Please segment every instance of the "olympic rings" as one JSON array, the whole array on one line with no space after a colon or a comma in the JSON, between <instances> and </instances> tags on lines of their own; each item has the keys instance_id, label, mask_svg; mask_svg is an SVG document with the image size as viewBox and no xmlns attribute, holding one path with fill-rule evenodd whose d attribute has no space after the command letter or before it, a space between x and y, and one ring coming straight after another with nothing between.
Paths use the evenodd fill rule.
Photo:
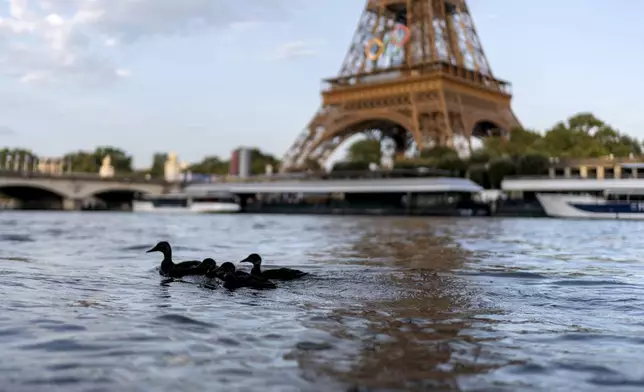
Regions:
<instances>
[{"instance_id":1,"label":"olympic rings","mask_svg":"<svg viewBox=\"0 0 644 392\"><path fill-rule=\"evenodd\" d=\"M401 48L409 41L410 37L410 32L408 27L402 24L396 24L396 25L393 30L390 34L392 36L389 41L399 48ZM395 33L400 31L404 32L403 33L403 37L399 40L395 40L396 36Z\"/></svg>"},{"instance_id":2,"label":"olympic rings","mask_svg":"<svg viewBox=\"0 0 644 392\"><path fill-rule=\"evenodd\" d=\"M390 43L395 47L395 53L400 53L400 51L407 43L410 39L410 31L408 27L402 24L397 23L394 28L385 38L385 42L375 37L370 39L365 46L365 54L368 60L375 61L379 59L387 49L387 53L392 54ZM374 54L371 50L375 44L379 48ZM398 38L399 32L402 32L402 37Z\"/></svg>"},{"instance_id":3,"label":"olympic rings","mask_svg":"<svg viewBox=\"0 0 644 392\"><path fill-rule=\"evenodd\" d=\"M385 49L385 45L384 44L380 39L376 38L373 38L369 40L365 46L365 54L367 58L368 59L372 61L376 61L383 53ZM375 54L374 52L373 54L371 50L374 45L378 45L378 49Z\"/></svg>"}]
</instances>

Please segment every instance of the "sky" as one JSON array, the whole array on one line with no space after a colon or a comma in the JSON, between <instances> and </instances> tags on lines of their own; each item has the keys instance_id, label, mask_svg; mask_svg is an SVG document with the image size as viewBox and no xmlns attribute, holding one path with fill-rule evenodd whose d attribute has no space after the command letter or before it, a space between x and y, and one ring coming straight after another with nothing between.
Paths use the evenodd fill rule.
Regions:
<instances>
[{"instance_id":1,"label":"sky","mask_svg":"<svg viewBox=\"0 0 644 392\"><path fill-rule=\"evenodd\" d=\"M29 148L40 156L59 156L71 151L90 150L99 145L116 145L134 156L135 167L148 167L154 152L176 152L183 161L194 162L209 154L226 158L238 146L256 146L281 158L320 106L321 79L337 75L366 0L0 0L0 146ZM543 130L577 112L590 111L623 132L644 139L644 78L641 70L644 66L644 2L628 0L543 0L536 2L505 0L469 0L469 6L494 76L513 83L513 109L525 127Z\"/></svg>"}]
</instances>

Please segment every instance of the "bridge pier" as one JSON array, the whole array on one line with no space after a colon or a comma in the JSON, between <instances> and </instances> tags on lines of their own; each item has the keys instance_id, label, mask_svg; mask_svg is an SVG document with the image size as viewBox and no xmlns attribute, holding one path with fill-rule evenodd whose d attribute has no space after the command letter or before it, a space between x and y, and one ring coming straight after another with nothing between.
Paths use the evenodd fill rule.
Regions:
<instances>
[{"instance_id":1,"label":"bridge pier","mask_svg":"<svg viewBox=\"0 0 644 392\"><path fill-rule=\"evenodd\" d=\"M82 209L82 200L71 198L64 198L62 204L63 210L68 211L77 211Z\"/></svg>"}]
</instances>

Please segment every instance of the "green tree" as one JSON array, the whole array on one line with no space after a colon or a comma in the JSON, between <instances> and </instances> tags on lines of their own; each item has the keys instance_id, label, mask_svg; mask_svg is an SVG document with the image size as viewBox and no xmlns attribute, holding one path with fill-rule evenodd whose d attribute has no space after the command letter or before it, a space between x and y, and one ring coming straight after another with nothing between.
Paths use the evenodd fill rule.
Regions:
<instances>
[{"instance_id":1,"label":"green tree","mask_svg":"<svg viewBox=\"0 0 644 392\"><path fill-rule=\"evenodd\" d=\"M519 128L515 128L510 133L509 140L499 136L493 137L488 137L483 140L484 148L490 156L497 157L514 157L543 150L543 136L537 131Z\"/></svg>"},{"instance_id":2,"label":"green tree","mask_svg":"<svg viewBox=\"0 0 644 392\"><path fill-rule=\"evenodd\" d=\"M431 159L426 159L417 158L413 159L404 159L396 160L394 164L394 169L408 169L429 168L435 168L436 164L435 160Z\"/></svg>"},{"instance_id":3,"label":"green tree","mask_svg":"<svg viewBox=\"0 0 644 392\"><path fill-rule=\"evenodd\" d=\"M500 189L503 178L507 176L516 174L516 165L511 159L507 158L497 158L489 162L487 170L489 178L489 182L492 189Z\"/></svg>"},{"instance_id":4,"label":"green tree","mask_svg":"<svg viewBox=\"0 0 644 392\"><path fill-rule=\"evenodd\" d=\"M621 133L590 113L579 113L572 116L565 121L557 124L545 133L544 138L545 153L551 156L575 158L593 158L612 154L617 157L626 157L631 154L642 155L642 147L638 140Z\"/></svg>"},{"instance_id":5,"label":"green tree","mask_svg":"<svg viewBox=\"0 0 644 392\"><path fill-rule=\"evenodd\" d=\"M419 154L420 158L425 159L432 159L439 160L447 157L451 158L458 157L457 151L452 148L445 146L435 146L421 150Z\"/></svg>"},{"instance_id":6,"label":"green tree","mask_svg":"<svg viewBox=\"0 0 644 392\"><path fill-rule=\"evenodd\" d=\"M93 153L85 151L77 151L77 152L65 154L63 158L65 163L65 170L69 170L73 172L82 173L98 173L100 165Z\"/></svg>"},{"instance_id":7,"label":"green tree","mask_svg":"<svg viewBox=\"0 0 644 392\"><path fill-rule=\"evenodd\" d=\"M485 165L481 164L476 164L468 167L468 176L470 180L474 182L487 189L490 189L490 181L488 171Z\"/></svg>"},{"instance_id":8,"label":"green tree","mask_svg":"<svg viewBox=\"0 0 644 392\"><path fill-rule=\"evenodd\" d=\"M132 157L128 155L122 150L109 146L102 146L96 148L93 152L83 151L78 151L73 153L69 153L64 156L66 170L70 170L69 165L71 165L71 171L81 173L98 173L100 167L104 158L109 155L111 159L111 164L114 168L115 173L132 173Z\"/></svg>"},{"instance_id":9,"label":"green tree","mask_svg":"<svg viewBox=\"0 0 644 392\"><path fill-rule=\"evenodd\" d=\"M226 175L228 172L228 162L222 160L218 157L214 156L209 156L204 158L201 162L191 165L190 165L189 169L192 173L199 174L209 174Z\"/></svg>"},{"instance_id":10,"label":"green tree","mask_svg":"<svg viewBox=\"0 0 644 392\"><path fill-rule=\"evenodd\" d=\"M153 158L153 162L149 172L150 175L155 178L160 178L164 176L165 172L165 164L168 158L168 153L154 153Z\"/></svg>"},{"instance_id":11,"label":"green tree","mask_svg":"<svg viewBox=\"0 0 644 392\"><path fill-rule=\"evenodd\" d=\"M545 133L544 140L544 146L547 153L551 156L577 158L594 158L603 156L608 154L608 150L604 148L599 141L583 129L573 128L561 121Z\"/></svg>"},{"instance_id":12,"label":"green tree","mask_svg":"<svg viewBox=\"0 0 644 392\"><path fill-rule=\"evenodd\" d=\"M519 157L517 161L517 174L524 175L544 175L548 174L548 170L550 165L549 158L542 154L535 153L529 154Z\"/></svg>"},{"instance_id":13,"label":"green tree","mask_svg":"<svg viewBox=\"0 0 644 392\"><path fill-rule=\"evenodd\" d=\"M273 169L275 170L279 167L280 163L279 159L272 155L264 152L254 147L251 151L251 160L252 158L251 167L251 174L256 175L260 175L265 174L266 170L266 165L272 165Z\"/></svg>"},{"instance_id":14,"label":"green tree","mask_svg":"<svg viewBox=\"0 0 644 392\"><path fill-rule=\"evenodd\" d=\"M93 154L100 168L100 166L104 157L110 156L111 160L111 165L113 166L116 173L133 173L132 162L132 157L130 156L124 151L118 148L110 146L100 146L95 149Z\"/></svg>"},{"instance_id":15,"label":"green tree","mask_svg":"<svg viewBox=\"0 0 644 392\"><path fill-rule=\"evenodd\" d=\"M35 161L37 157L31 150L19 148L4 148L0 150L0 169L13 170L17 167L21 170L31 171L35 169Z\"/></svg>"},{"instance_id":16,"label":"green tree","mask_svg":"<svg viewBox=\"0 0 644 392\"><path fill-rule=\"evenodd\" d=\"M469 157L468 160L469 165L483 165L489 162L492 158L492 156L488 150L484 149L479 149L472 151L472 152Z\"/></svg>"},{"instance_id":17,"label":"green tree","mask_svg":"<svg viewBox=\"0 0 644 392\"><path fill-rule=\"evenodd\" d=\"M347 160L353 162L363 162L380 164L382 156L381 144L380 140L374 139L363 139L355 142L349 146L347 157Z\"/></svg>"},{"instance_id":18,"label":"green tree","mask_svg":"<svg viewBox=\"0 0 644 392\"><path fill-rule=\"evenodd\" d=\"M369 162L365 161L341 161L335 163L332 168L332 172L345 171L360 171L369 169Z\"/></svg>"},{"instance_id":19,"label":"green tree","mask_svg":"<svg viewBox=\"0 0 644 392\"><path fill-rule=\"evenodd\" d=\"M453 175L461 177L464 176L468 168L468 164L457 155L446 155L441 158L437 160L436 168L443 170L447 170L453 173Z\"/></svg>"}]
</instances>

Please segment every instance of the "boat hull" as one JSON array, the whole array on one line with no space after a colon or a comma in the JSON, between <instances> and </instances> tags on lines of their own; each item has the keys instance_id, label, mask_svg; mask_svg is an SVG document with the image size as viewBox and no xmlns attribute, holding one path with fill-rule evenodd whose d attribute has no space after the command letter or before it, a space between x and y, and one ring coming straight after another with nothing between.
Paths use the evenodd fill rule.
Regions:
<instances>
[{"instance_id":1,"label":"boat hull","mask_svg":"<svg viewBox=\"0 0 644 392\"><path fill-rule=\"evenodd\" d=\"M233 203L222 203L214 202L210 203L206 202L202 203L193 203L186 206L155 206L153 202L149 201L134 201L132 208L134 212L172 213L235 213L240 211L240 205Z\"/></svg>"},{"instance_id":2,"label":"boat hull","mask_svg":"<svg viewBox=\"0 0 644 392\"><path fill-rule=\"evenodd\" d=\"M536 196L543 208L548 217L561 218L594 219L613 219L644 220L644 203L640 202L612 201L608 201L602 197L559 194L544 194L538 193Z\"/></svg>"}]
</instances>

